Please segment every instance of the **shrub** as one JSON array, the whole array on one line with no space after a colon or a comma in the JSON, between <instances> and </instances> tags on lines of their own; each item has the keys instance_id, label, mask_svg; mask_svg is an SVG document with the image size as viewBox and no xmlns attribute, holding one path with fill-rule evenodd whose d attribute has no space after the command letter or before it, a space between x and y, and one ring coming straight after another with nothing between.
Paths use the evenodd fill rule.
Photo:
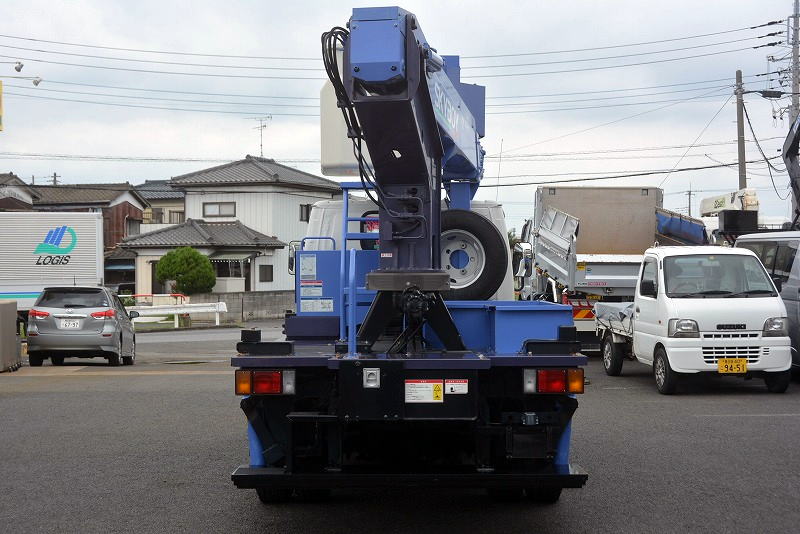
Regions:
<instances>
[{"instance_id":1,"label":"shrub","mask_svg":"<svg viewBox=\"0 0 800 534\"><path fill-rule=\"evenodd\" d=\"M169 252L158 261L156 268L156 278L161 284L171 279L175 281L174 290L187 295L208 292L213 288L216 282L216 276L211 262L207 257L191 247L182 247Z\"/></svg>"}]
</instances>

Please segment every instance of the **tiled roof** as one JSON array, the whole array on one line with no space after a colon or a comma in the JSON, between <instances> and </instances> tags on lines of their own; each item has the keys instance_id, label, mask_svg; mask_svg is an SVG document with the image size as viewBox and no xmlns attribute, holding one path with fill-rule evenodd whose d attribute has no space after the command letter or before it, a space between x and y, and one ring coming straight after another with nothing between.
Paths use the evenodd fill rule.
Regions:
<instances>
[{"instance_id":1,"label":"tiled roof","mask_svg":"<svg viewBox=\"0 0 800 534\"><path fill-rule=\"evenodd\" d=\"M127 248L152 247L177 247L186 246L201 247L205 246L216 247L275 248L284 248L286 244L274 237L267 236L244 225L239 221L225 222L207 222L197 219L189 219L181 224L126 238L120 246Z\"/></svg>"},{"instance_id":2,"label":"tiled roof","mask_svg":"<svg viewBox=\"0 0 800 534\"><path fill-rule=\"evenodd\" d=\"M17 176L12 173L6 173L4 174L0 174L0 185L18 186L23 188L36 199L40 196L32 187L27 184Z\"/></svg>"},{"instance_id":3,"label":"tiled roof","mask_svg":"<svg viewBox=\"0 0 800 534\"><path fill-rule=\"evenodd\" d=\"M148 180L144 183L134 187L141 195L143 197L149 200L183 199L186 194L182 191L171 187L168 180Z\"/></svg>"},{"instance_id":4,"label":"tiled roof","mask_svg":"<svg viewBox=\"0 0 800 534\"><path fill-rule=\"evenodd\" d=\"M282 184L310 189L319 189L329 191L340 191L340 187L337 182L295 169L281 164L272 159L258 157L247 155L245 159L171 178L174 186L203 185L252 184Z\"/></svg>"},{"instance_id":5,"label":"tiled roof","mask_svg":"<svg viewBox=\"0 0 800 534\"><path fill-rule=\"evenodd\" d=\"M129 260L134 259L137 255L134 251L117 247L112 248L104 253L105 260Z\"/></svg>"},{"instance_id":6,"label":"tiled roof","mask_svg":"<svg viewBox=\"0 0 800 534\"><path fill-rule=\"evenodd\" d=\"M35 200L34 205L71 204L99 204L110 203L119 196L127 192L132 193L144 206L149 203L137 192L131 184L124 182L122 183L79 184L61 185L36 185L31 188L38 193L40 198Z\"/></svg>"}]
</instances>

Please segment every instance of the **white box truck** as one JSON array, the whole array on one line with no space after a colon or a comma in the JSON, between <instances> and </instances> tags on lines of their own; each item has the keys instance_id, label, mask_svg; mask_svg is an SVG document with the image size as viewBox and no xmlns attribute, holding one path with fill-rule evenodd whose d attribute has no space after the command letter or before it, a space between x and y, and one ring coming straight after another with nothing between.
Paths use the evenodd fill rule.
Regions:
<instances>
[{"instance_id":1,"label":"white box truck","mask_svg":"<svg viewBox=\"0 0 800 534\"><path fill-rule=\"evenodd\" d=\"M101 213L76 212L0 212L0 301L15 300L20 318L26 318L27 312L33 305L44 287L71 285L102 285L104 272L103 241L103 221Z\"/></svg>"}]
</instances>

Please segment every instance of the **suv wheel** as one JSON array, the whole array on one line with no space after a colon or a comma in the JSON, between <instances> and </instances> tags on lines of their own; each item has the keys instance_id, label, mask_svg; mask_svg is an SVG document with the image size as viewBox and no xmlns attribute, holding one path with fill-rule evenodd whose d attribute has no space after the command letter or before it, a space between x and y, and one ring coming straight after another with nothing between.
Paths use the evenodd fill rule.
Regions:
<instances>
[{"instance_id":1,"label":"suv wheel","mask_svg":"<svg viewBox=\"0 0 800 534\"><path fill-rule=\"evenodd\" d=\"M29 365L32 367L37 367L42 366L43 359L41 356L29 354Z\"/></svg>"},{"instance_id":2,"label":"suv wheel","mask_svg":"<svg viewBox=\"0 0 800 534\"><path fill-rule=\"evenodd\" d=\"M63 365L64 361L64 356L51 356L51 361L52 365L56 366L60 366Z\"/></svg>"},{"instance_id":3,"label":"suv wheel","mask_svg":"<svg viewBox=\"0 0 800 534\"><path fill-rule=\"evenodd\" d=\"M666 353L662 346L655 350L653 366L654 375L658 392L667 396L676 392L679 377L677 373L671 369Z\"/></svg>"}]
</instances>

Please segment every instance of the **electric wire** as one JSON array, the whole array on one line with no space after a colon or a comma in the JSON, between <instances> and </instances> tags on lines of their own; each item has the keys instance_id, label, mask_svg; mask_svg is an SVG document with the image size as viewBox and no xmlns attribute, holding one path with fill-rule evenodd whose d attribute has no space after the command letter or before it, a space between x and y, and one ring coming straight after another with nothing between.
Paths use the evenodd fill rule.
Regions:
<instances>
[{"instance_id":1,"label":"electric wire","mask_svg":"<svg viewBox=\"0 0 800 534\"><path fill-rule=\"evenodd\" d=\"M744 102L742 102L742 106L746 120L754 140L756 140L756 145L762 157L767 164L767 168L771 182L775 191L775 194L782 200L787 200L790 196L782 197L779 193L772 174L773 169L777 172L782 172L773 165L767 157L757 140L757 138Z\"/></svg>"},{"instance_id":2,"label":"electric wire","mask_svg":"<svg viewBox=\"0 0 800 534\"><path fill-rule=\"evenodd\" d=\"M566 69L546 71L515 73L481 74L470 74L463 76L470 79L477 78L491 78L510 77L533 76L604 70L616 69L629 67L663 63L686 60L740 52L748 50L776 46L783 41L778 41L753 47L747 47L729 50L662 59L639 62L614 65L591 67L586 67L574 69ZM11 57L9 56L0 56L1 57Z\"/></svg>"},{"instance_id":3,"label":"electric wire","mask_svg":"<svg viewBox=\"0 0 800 534\"><path fill-rule=\"evenodd\" d=\"M705 125L697 136L687 148L681 157L676 162L672 169L676 168L688 153L699 140L716 118L730 101L733 95L730 95ZM658 186L660 188L672 173L667 173Z\"/></svg>"},{"instance_id":4,"label":"electric wire","mask_svg":"<svg viewBox=\"0 0 800 534\"><path fill-rule=\"evenodd\" d=\"M318 61L319 57L275 56L269 56L234 54L204 53L119 47L43 39L6 34L0 34L2 38L25 41L77 47L143 53L184 56L207 57L242 59L273 60ZM576 49L481 55L464 55L461 59L470 59L504 57L513 57L533 55L543 55L611 49L679 41L720 35L745 31L781 24L785 20L776 20L753 26L749 26L714 32L658 40Z\"/></svg>"}]
</instances>

